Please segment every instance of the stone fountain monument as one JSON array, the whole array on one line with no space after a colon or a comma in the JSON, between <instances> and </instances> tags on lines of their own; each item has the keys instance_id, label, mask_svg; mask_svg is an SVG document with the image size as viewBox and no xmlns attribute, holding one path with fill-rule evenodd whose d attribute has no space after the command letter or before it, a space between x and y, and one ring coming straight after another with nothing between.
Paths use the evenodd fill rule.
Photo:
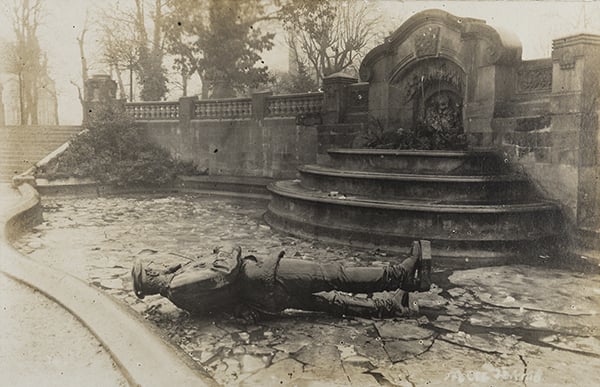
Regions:
<instances>
[{"instance_id":1,"label":"stone fountain monument","mask_svg":"<svg viewBox=\"0 0 600 387\"><path fill-rule=\"evenodd\" d=\"M522 61L520 41L511 34L494 29L481 20L457 17L440 10L430 10L414 15L380 45L366 55L360 68L361 83L342 74L334 74L324 80L323 124L319 128L319 152L316 164L299 167L299 179L275 182L268 187L273 196L265 218L270 225L282 231L330 242L362 247L406 251L413 239L431 239L434 256L478 264L501 263L509 259L552 254L568 242L565 226L580 216L580 201L572 206L572 199L578 197L581 184L568 192L553 188L553 180L584 173L580 160L571 159L555 145L568 128L564 123L573 109L562 93L570 64L576 66L579 46L589 46L598 52L599 36L584 35L555 41L553 59ZM442 134L454 131L465 139L460 147L408 149L355 148L356 138L370 131L369 122L375 122L388 129L414 129L425 125ZM566 171L566 175L551 177L555 171ZM582 136L581 127L575 127L576 135Z\"/></svg>"}]
</instances>

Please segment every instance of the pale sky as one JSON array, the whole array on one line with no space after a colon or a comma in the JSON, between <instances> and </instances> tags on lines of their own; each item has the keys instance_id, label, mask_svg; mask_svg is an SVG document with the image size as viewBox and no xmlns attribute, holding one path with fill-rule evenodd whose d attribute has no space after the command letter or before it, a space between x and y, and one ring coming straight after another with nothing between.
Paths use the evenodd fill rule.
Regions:
<instances>
[{"instance_id":1,"label":"pale sky","mask_svg":"<svg viewBox=\"0 0 600 387\"><path fill-rule=\"evenodd\" d=\"M582 32L600 34L600 1L411 1L389 0L356 0L366 2L372 6L372 12L381 16L382 31L391 32L400 26L410 16L425 9L438 8L459 16L484 19L490 25L511 31L519 37L523 46L523 59L550 57L552 40L558 38ZM61 124L79 124L81 120L81 111L75 87L69 81L80 82L81 76L79 54L76 39L84 23L86 12L93 18L97 13L98 3L105 7L111 4L130 4L132 0L44 0L46 12L39 36L42 48L47 51L50 66L51 76L56 82L59 100L59 119ZM280 33L276 38L276 47L270 52L264 54L265 63L272 69L285 70L288 64L288 57L283 38ZM0 0L0 39L12 39L11 25L7 9L13 0ZM105 70L92 61L98 50L94 34L90 31L86 47L87 55L92 62L91 74ZM170 99L175 100L178 95L175 91Z\"/></svg>"}]
</instances>

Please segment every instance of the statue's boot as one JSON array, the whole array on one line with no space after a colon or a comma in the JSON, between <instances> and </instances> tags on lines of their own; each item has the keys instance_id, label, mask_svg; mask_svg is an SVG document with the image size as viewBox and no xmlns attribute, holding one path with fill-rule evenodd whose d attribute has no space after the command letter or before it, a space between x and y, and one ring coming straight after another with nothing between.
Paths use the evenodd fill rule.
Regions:
<instances>
[{"instance_id":1,"label":"statue's boot","mask_svg":"<svg viewBox=\"0 0 600 387\"><path fill-rule=\"evenodd\" d=\"M340 315L346 315L383 318L390 317L404 317L417 315L419 312L418 304L414 301L410 302L408 292L399 289L393 292L381 292L375 293L370 297L360 297L336 291L314 293L318 311L319 310Z\"/></svg>"},{"instance_id":2,"label":"statue's boot","mask_svg":"<svg viewBox=\"0 0 600 387\"><path fill-rule=\"evenodd\" d=\"M402 278L401 282L400 289L410 292L416 291L421 292L429 291L431 287L431 246L430 241L424 240L414 241L411 250L410 257L406 259L401 263L396 265L392 265L390 269L398 278Z\"/></svg>"}]
</instances>

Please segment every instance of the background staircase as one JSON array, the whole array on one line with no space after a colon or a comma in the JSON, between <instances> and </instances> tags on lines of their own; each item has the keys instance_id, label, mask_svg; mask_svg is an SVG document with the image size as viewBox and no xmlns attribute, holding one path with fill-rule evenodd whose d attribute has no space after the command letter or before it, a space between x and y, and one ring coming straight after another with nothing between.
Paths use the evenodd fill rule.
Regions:
<instances>
[{"instance_id":1,"label":"background staircase","mask_svg":"<svg viewBox=\"0 0 600 387\"><path fill-rule=\"evenodd\" d=\"M14 176L27 170L37 162L66 142L82 130L80 126L9 126L5 127L0 127L0 181L9 181Z\"/></svg>"},{"instance_id":2,"label":"background staircase","mask_svg":"<svg viewBox=\"0 0 600 387\"><path fill-rule=\"evenodd\" d=\"M334 149L329 151L329 161L320 165L306 165L299 168L300 180L277 181L268 187L272 196L265 218L270 225L282 231L301 236L360 247L405 252L414 239L430 239L436 256L469 261L476 264L504 263L508 260L533 254L537 257L559 244L564 236L561 213L555 204L542 198L524 176L516 174L505 161L493 152L415 151L362 149Z\"/></svg>"}]
</instances>

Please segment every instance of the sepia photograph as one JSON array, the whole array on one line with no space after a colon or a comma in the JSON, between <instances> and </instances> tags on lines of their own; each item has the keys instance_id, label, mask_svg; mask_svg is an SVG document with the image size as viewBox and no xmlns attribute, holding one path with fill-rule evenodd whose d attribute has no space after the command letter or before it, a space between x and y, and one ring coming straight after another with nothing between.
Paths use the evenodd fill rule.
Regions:
<instances>
[{"instance_id":1,"label":"sepia photograph","mask_svg":"<svg viewBox=\"0 0 600 387\"><path fill-rule=\"evenodd\" d=\"M241 386L404 386L600 386L600 1L247 0L0 0L0 386Z\"/></svg>"}]
</instances>

